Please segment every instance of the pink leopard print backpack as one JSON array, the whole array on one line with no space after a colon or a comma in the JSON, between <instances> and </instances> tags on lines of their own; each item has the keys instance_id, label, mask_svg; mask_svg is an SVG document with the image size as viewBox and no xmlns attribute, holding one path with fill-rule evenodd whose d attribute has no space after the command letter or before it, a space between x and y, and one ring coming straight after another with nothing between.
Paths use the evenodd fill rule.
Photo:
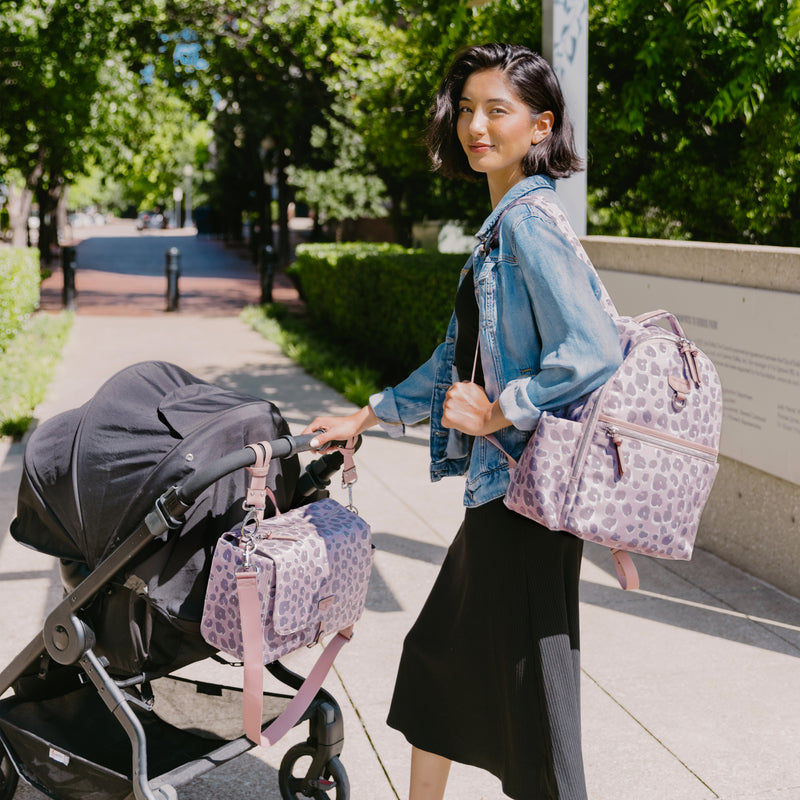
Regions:
<instances>
[{"instance_id":1,"label":"pink leopard print backpack","mask_svg":"<svg viewBox=\"0 0 800 800\"><path fill-rule=\"evenodd\" d=\"M518 463L511 462L511 482L505 498L505 505L555 531L564 531L611 548L622 588L638 588L638 576L628 552L668 559L690 560L700 519L716 475L722 412L722 389L718 374L709 358L685 337L679 322L669 311L656 311L633 318L620 316L604 288L602 302L618 327L623 351L623 363L607 382L560 415L544 412ZM550 216L588 266L594 268L559 206L530 194L522 201L536 206ZM669 330L658 323L668 322Z\"/></svg>"}]
</instances>

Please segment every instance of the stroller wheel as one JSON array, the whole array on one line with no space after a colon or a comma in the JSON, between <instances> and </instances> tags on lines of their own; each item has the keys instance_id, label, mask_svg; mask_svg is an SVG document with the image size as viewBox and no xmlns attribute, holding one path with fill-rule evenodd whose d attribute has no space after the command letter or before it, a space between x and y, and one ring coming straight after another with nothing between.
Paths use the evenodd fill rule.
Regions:
<instances>
[{"instance_id":1,"label":"stroller wheel","mask_svg":"<svg viewBox=\"0 0 800 800\"><path fill-rule=\"evenodd\" d=\"M11 800L15 792L18 781L18 774L4 746L0 743L0 800Z\"/></svg>"},{"instance_id":2,"label":"stroller wheel","mask_svg":"<svg viewBox=\"0 0 800 800\"><path fill-rule=\"evenodd\" d=\"M303 743L294 746L287 751L281 763L279 771L279 786L282 800L300 800L300 798L311 798L315 800L348 800L350 792L349 781L345 770L338 757L334 756L325 765L320 776L306 773L316 753L316 747L307 743ZM301 760L307 760L301 768L302 776L295 775L295 768Z\"/></svg>"}]
</instances>

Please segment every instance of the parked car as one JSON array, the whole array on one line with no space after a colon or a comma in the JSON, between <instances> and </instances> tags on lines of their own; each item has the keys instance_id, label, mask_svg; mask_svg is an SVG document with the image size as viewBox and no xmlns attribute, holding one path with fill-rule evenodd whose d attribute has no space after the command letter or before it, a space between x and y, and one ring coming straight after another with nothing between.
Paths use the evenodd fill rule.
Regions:
<instances>
[{"instance_id":1,"label":"parked car","mask_svg":"<svg viewBox=\"0 0 800 800\"><path fill-rule=\"evenodd\" d=\"M93 225L106 225L106 218L102 213L96 212L84 212L80 211L70 214L68 218L69 224L75 227L83 227Z\"/></svg>"},{"instance_id":2,"label":"parked car","mask_svg":"<svg viewBox=\"0 0 800 800\"><path fill-rule=\"evenodd\" d=\"M137 218L137 230L152 229L160 229L166 227L165 219L161 213L157 211L152 211L148 212L141 212Z\"/></svg>"}]
</instances>

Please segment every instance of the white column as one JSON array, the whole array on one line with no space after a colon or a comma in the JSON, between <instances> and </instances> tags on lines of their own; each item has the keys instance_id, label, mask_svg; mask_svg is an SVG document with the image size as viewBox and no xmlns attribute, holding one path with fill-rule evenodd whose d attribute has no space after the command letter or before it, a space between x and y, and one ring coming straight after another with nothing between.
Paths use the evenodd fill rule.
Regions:
<instances>
[{"instance_id":1,"label":"white column","mask_svg":"<svg viewBox=\"0 0 800 800\"><path fill-rule=\"evenodd\" d=\"M588 0L542 0L543 40L542 54L552 65L561 85L569 115L574 127L576 151L585 161L587 154L588 107ZM583 171L567 179L557 181L557 190L564 203L571 222L579 236L586 235L587 195L587 172Z\"/></svg>"}]
</instances>

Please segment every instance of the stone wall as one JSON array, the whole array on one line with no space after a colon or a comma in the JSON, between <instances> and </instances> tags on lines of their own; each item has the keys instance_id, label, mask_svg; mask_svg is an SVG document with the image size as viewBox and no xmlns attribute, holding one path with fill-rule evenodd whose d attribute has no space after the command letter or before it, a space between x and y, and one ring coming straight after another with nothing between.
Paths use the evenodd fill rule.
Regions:
<instances>
[{"instance_id":1,"label":"stone wall","mask_svg":"<svg viewBox=\"0 0 800 800\"><path fill-rule=\"evenodd\" d=\"M800 486L786 481L729 458L721 457L719 473L702 519L697 545L795 597L800 597ZM800 248L788 248L606 237L584 237L581 242L598 270L651 275L717 284L800 294Z\"/></svg>"}]
</instances>

